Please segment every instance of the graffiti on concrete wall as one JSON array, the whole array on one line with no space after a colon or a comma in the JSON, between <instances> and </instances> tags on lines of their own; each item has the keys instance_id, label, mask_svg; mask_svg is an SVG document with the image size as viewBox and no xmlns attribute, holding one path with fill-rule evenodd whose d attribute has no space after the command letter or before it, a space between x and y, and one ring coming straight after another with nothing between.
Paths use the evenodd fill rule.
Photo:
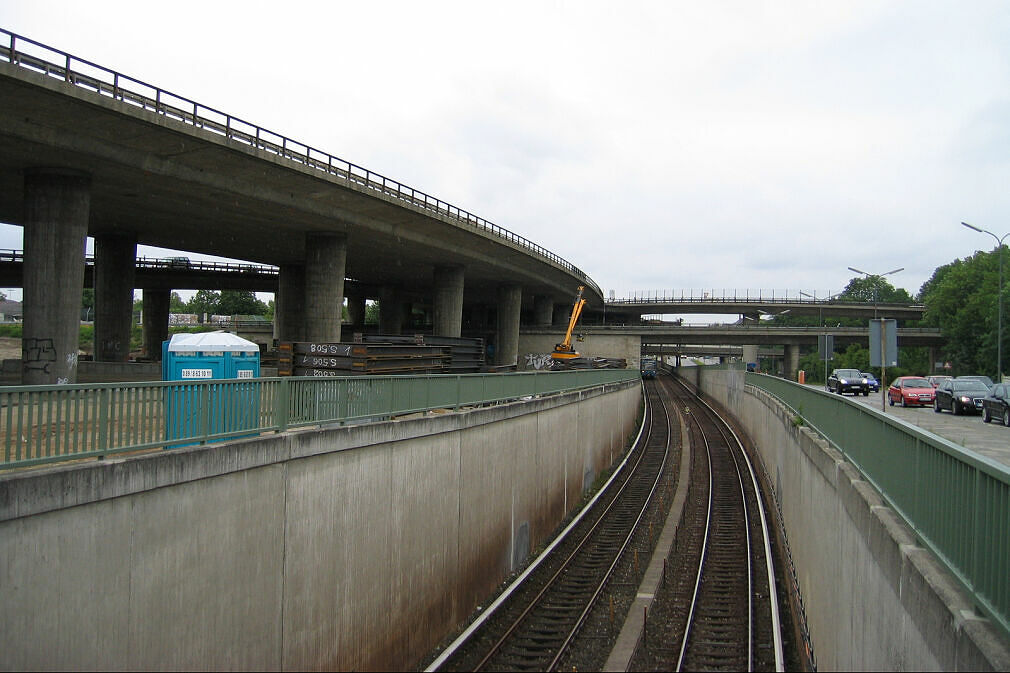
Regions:
<instances>
[{"instance_id":1,"label":"graffiti on concrete wall","mask_svg":"<svg viewBox=\"0 0 1010 673\"><path fill-rule=\"evenodd\" d=\"M50 368L52 364L56 362L57 356L54 344L52 338L25 338L23 341L23 367L25 371L41 371L47 374L51 373Z\"/></svg>"},{"instance_id":2,"label":"graffiti on concrete wall","mask_svg":"<svg viewBox=\"0 0 1010 673\"><path fill-rule=\"evenodd\" d=\"M525 366L527 369L542 370L550 370L553 366L553 359L550 354L538 353L528 353L525 357Z\"/></svg>"}]
</instances>

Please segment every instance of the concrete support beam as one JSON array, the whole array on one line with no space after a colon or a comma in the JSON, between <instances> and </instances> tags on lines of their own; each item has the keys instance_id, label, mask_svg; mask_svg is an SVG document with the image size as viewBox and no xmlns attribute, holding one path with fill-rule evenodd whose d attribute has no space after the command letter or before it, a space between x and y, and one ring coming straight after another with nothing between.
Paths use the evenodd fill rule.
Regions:
<instances>
[{"instance_id":1,"label":"concrete support beam","mask_svg":"<svg viewBox=\"0 0 1010 673\"><path fill-rule=\"evenodd\" d=\"M168 337L168 327L171 291L143 289L143 333L144 349L147 357L155 361L160 361L162 357L162 344Z\"/></svg>"},{"instance_id":2,"label":"concrete support beam","mask_svg":"<svg viewBox=\"0 0 1010 673\"><path fill-rule=\"evenodd\" d=\"M398 288L391 286L384 286L380 288L379 307L379 329L381 334L392 335L400 335L405 321L405 305Z\"/></svg>"},{"instance_id":3,"label":"concrete support beam","mask_svg":"<svg viewBox=\"0 0 1010 673\"><path fill-rule=\"evenodd\" d=\"M275 318L274 322L275 338L279 341L305 341L305 267L300 264L286 264L279 267L278 290L275 299Z\"/></svg>"},{"instance_id":4,"label":"concrete support beam","mask_svg":"<svg viewBox=\"0 0 1010 673\"><path fill-rule=\"evenodd\" d=\"M534 325L538 327L550 327L553 321L554 305L550 296L543 295L537 295L534 299Z\"/></svg>"},{"instance_id":5,"label":"concrete support beam","mask_svg":"<svg viewBox=\"0 0 1010 673\"><path fill-rule=\"evenodd\" d=\"M22 347L23 385L75 383L77 376L81 295L84 277L84 255L90 208L90 178L82 174L60 171L39 171L26 172L24 182L24 314Z\"/></svg>"},{"instance_id":6,"label":"concrete support beam","mask_svg":"<svg viewBox=\"0 0 1010 673\"><path fill-rule=\"evenodd\" d=\"M495 365L508 365L517 364L518 357L519 336L522 290L520 285L509 284L500 286L498 290L497 321L496 331L495 360Z\"/></svg>"},{"instance_id":7,"label":"concrete support beam","mask_svg":"<svg viewBox=\"0 0 1010 673\"><path fill-rule=\"evenodd\" d=\"M742 348L742 358L745 364L750 363L759 363L758 352L759 349L757 345L744 345Z\"/></svg>"},{"instance_id":8,"label":"concrete support beam","mask_svg":"<svg viewBox=\"0 0 1010 673\"><path fill-rule=\"evenodd\" d=\"M800 347L796 344L786 344L784 347L784 353L783 374L787 379L795 381L797 377L800 355Z\"/></svg>"},{"instance_id":9,"label":"concrete support beam","mask_svg":"<svg viewBox=\"0 0 1010 673\"><path fill-rule=\"evenodd\" d=\"M341 324L343 305L343 292L347 246L347 234L311 234L306 236L305 292L305 341L339 342L341 338Z\"/></svg>"},{"instance_id":10,"label":"concrete support beam","mask_svg":"<svg viewBox=\"0 0 1010 673\"><path fill-rule=\"evenodd\" d=\"M435 336L457 337L461 336L464 285L464 268L458 265L436 266L433 275L433 332Z\"/></svg>"},{"instance_id":11,"label":"concrete support beam","mask_svg":"<svg viewBox=\"0 0 1010 673\"><path fill-rule=\"evenodd\" d=\"M129 356L133 310L133 294L135 281L137 240L135 234L115 234L95 235L95 276L94 283L96 307L94 337L94 357L97 362L123 362L128 360Z\"/></svg>"}]
</instances>

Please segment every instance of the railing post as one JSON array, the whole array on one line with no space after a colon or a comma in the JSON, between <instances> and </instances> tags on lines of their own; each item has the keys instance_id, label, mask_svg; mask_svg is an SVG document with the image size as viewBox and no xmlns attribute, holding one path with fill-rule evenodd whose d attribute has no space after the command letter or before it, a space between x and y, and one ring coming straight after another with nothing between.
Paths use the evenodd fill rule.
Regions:
<instances>
[{"instance_id":1,"label":"railing post","mask_svg":"<svg viewBox=\"0 0 1010 673\"><path fill-rule=\"evenodd\" d=\"M109 433L109 400L108 389L103 386L98 391L99 418L98 439L98 443L97 450L104 451L108 449ZM100 455L100 459L105 457Z\"/></svg>"},{"instance_id":2,"label":"railing post","mask_svg":"<svg viewBox=\"0 0 1010 673\"><path fill-rule=\"evenodd\" d=\"M291 397L291 388L288 383L289 379L285 375L281 380L277 388L277 393L274 397L274 416L277 420L277 431L282 432L286 430L290 421Z\"/></svg>"},{"instance_id":3,"label":"railing post","mask_svg":"<svg viewBox=\"0 0 1010 673\"><path fill-rule=\"evenodd\" d=\"M205 383L201 385L202 390L201 397L202 431L202 438L200 442L202 445L207 443L210 432L210 424L211 408L210 401L211 383Z\"/></svg>"}]
</instances>

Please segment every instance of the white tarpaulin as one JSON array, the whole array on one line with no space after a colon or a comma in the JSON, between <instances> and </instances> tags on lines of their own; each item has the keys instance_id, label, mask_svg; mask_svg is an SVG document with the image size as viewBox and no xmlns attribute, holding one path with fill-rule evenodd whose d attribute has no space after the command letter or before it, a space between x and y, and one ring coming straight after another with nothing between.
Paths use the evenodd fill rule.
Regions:
<instances>
[{"instance_id":1,"label":"white tarpaulin","mask_svg":"<svg viewBox=\"0 0 1010 673\"><path fill-rule=\"evenodd\" d=\"M255 343L230 333L222 331L214 331L194 334L180 333L173 335L167 349L172 352L259 352L259 346Z\"/></svg>"}]
</instances>

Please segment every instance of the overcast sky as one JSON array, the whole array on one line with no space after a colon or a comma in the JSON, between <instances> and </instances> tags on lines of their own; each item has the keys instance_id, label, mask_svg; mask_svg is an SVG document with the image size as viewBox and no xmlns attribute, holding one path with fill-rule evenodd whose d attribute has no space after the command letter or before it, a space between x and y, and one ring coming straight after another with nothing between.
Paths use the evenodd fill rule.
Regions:
<instances>
[{"instance_id":1,"label":"overcast sky","mask_svg":"<svg viewBox=\"0 0 1010 673\"><path fill-rule=\"evenodd\" d=\"M0 5L0 27L208 105L396 179L490 220L552 250L586 271L606 291L774 290L840 291L853 276L850 265L875 274L904 267L888 280L914 294L937 266L994 246L994 239L959 226L962 219L1001 235L1010 230L1010 7L1005 1L811 2L398 2L63 2L4 0ZM20 227L0 226L0 247L21 248Z\"/></svg>"}]
</instances>

